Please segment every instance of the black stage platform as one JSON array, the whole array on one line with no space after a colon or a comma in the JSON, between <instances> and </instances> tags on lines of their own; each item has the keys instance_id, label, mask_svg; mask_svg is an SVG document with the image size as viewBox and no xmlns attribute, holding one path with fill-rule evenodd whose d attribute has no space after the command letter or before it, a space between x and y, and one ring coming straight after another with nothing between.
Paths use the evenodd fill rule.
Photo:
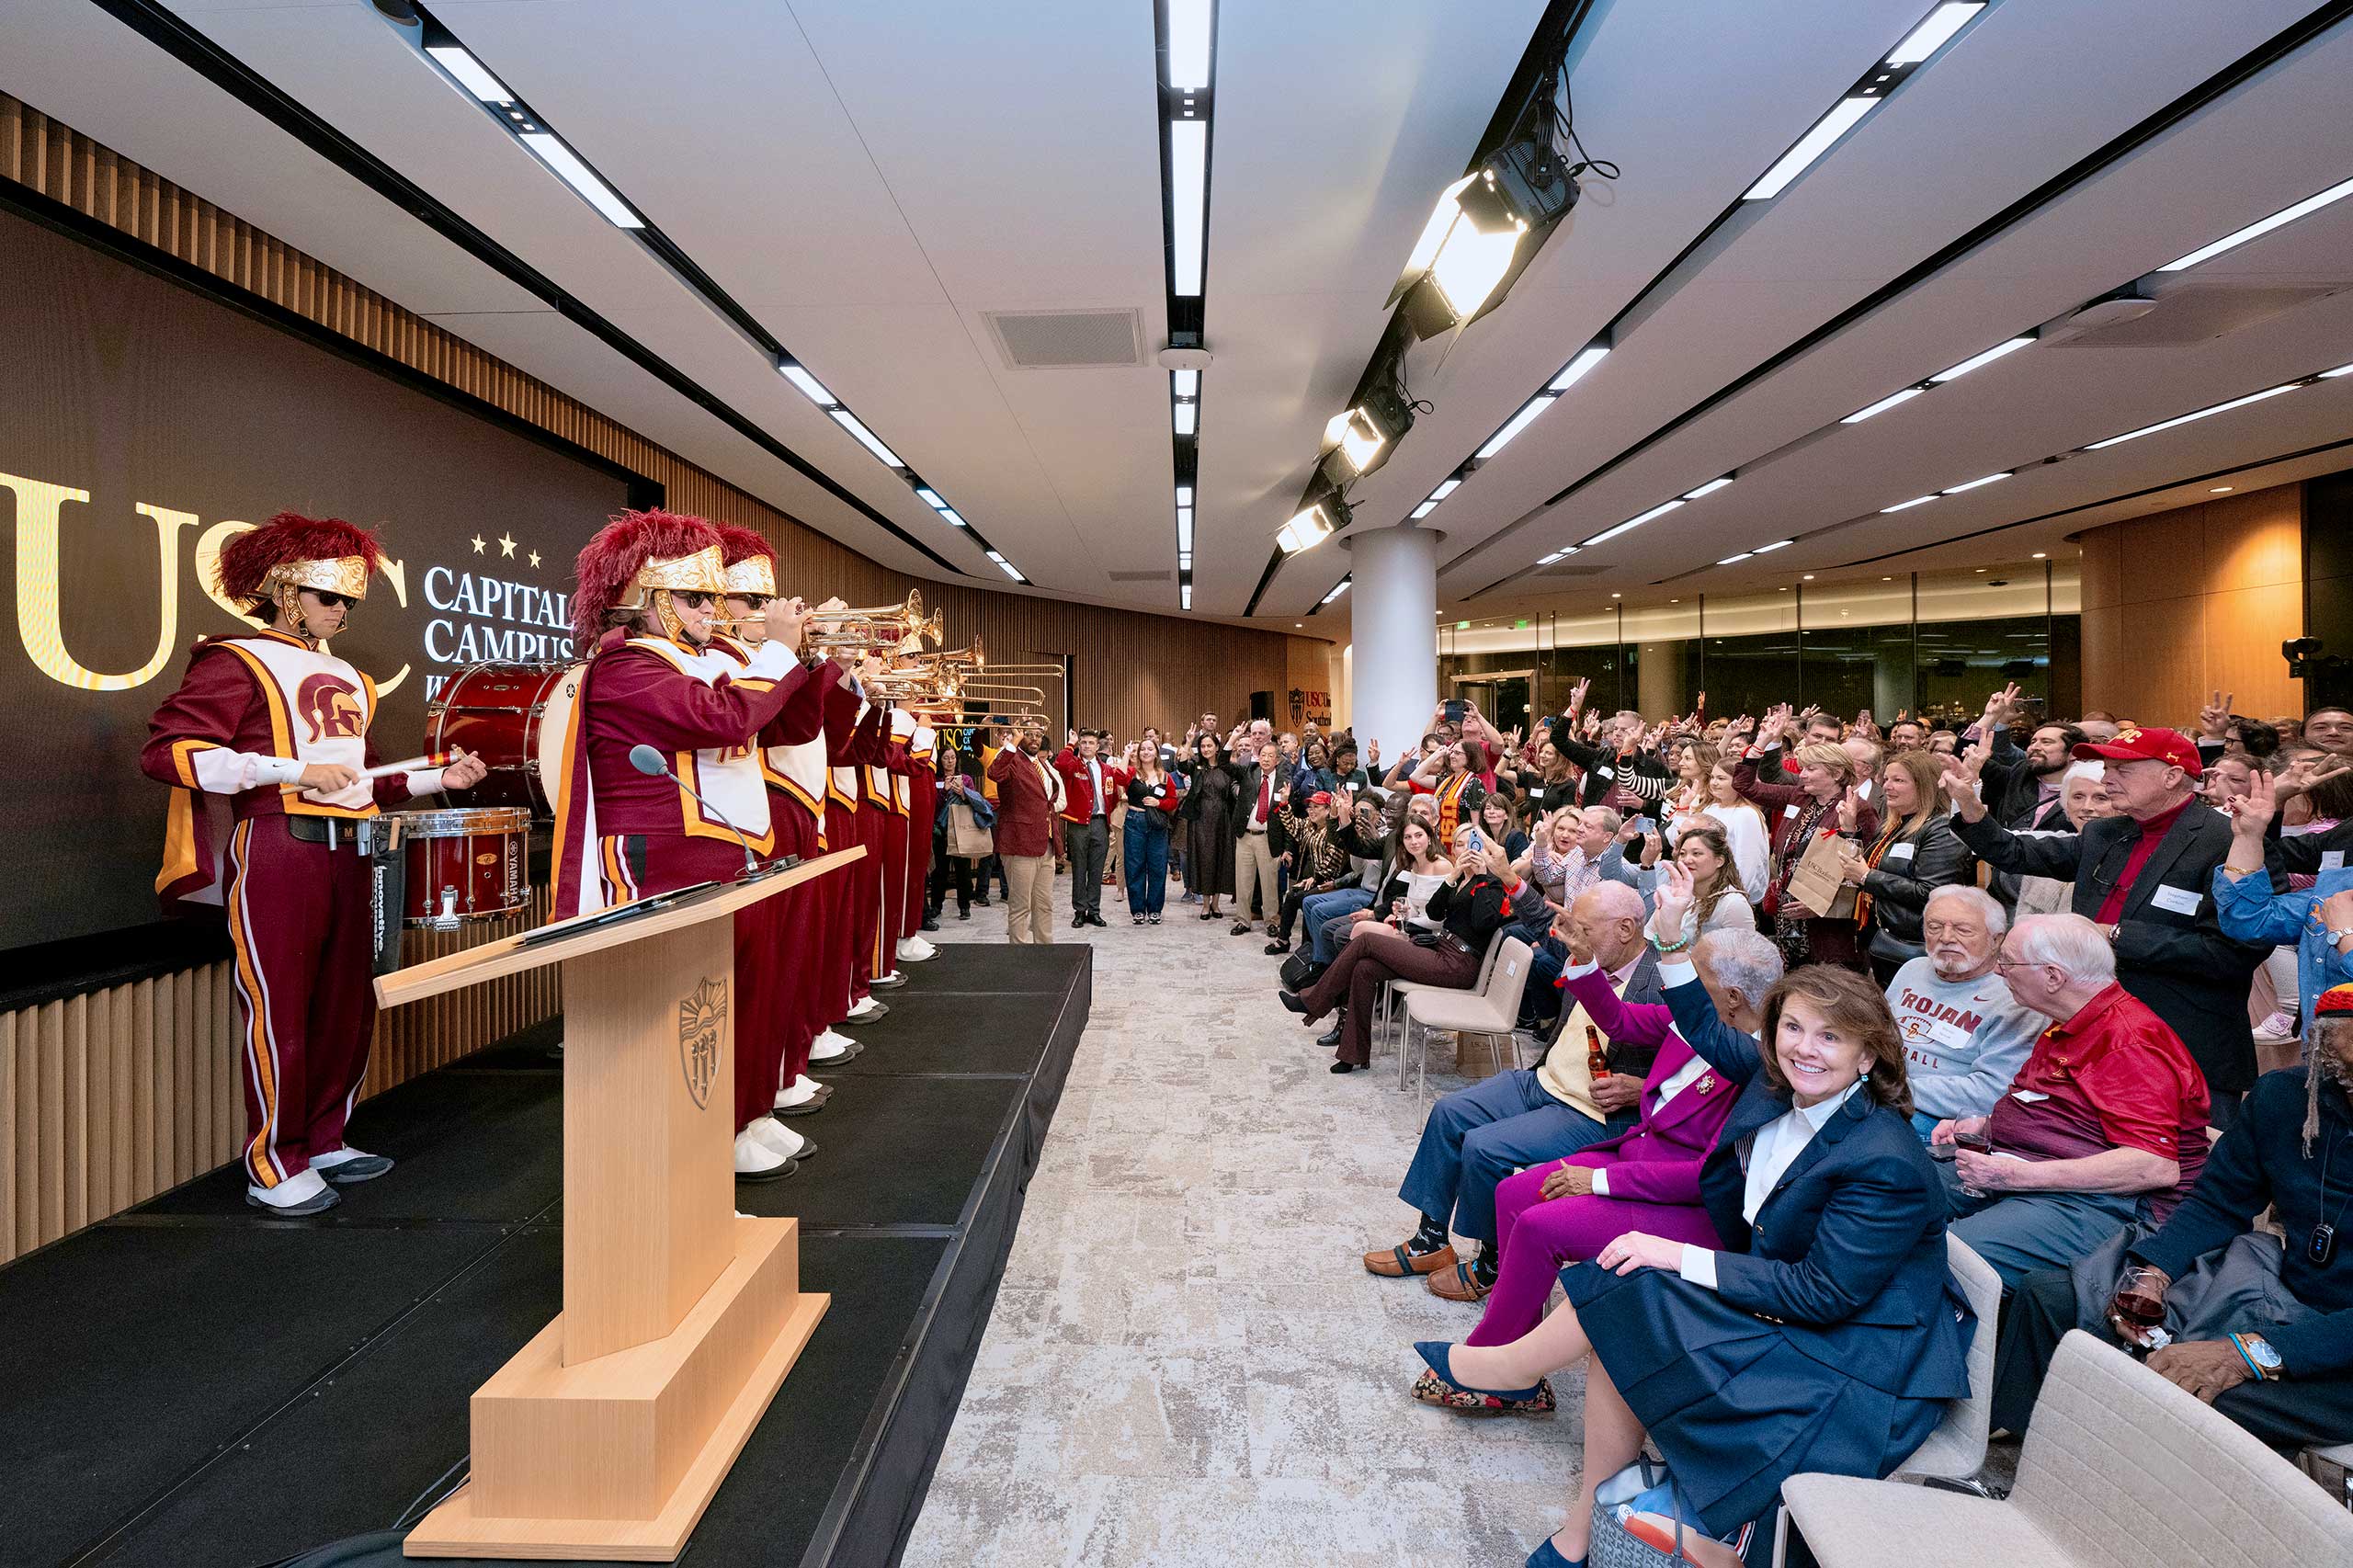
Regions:
<instances>
[{"instance_id":1,"label":"black stage platform","mask_svg":"<svg viewBox=\"0 0 2353 1568\"><path fill-rule=\"evenodd\" d=\"M548 1025L368 1101L354 1120L354 1142L402 1162L319 1221L269 1221L244 1204L242 1178L224 1168L0 1270L0 1562L251 1568L410 1522L464 1475L468 1395L561 1309L561 1077ZM818 1152L788 1181L735 1189L745 1211L801 1217L803 1285L833 1293L832 1307L705 1515L683 1561L715 1564L859 1565L895 1562L952 1420L1092 995L1089 949L948 946L889 994L890 1017L855 1029L865 1054L827 1076L836 1091L824 1113L794 1120ZM341 1562L390 1561L388 1535L334 1555Z\"/></svg>"}]
</instances>

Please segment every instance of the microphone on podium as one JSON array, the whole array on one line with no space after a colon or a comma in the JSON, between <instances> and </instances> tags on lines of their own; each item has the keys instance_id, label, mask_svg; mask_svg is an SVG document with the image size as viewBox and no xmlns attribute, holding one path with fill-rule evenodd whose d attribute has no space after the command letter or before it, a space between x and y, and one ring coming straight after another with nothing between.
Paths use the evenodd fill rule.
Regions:
<instances>
[{"instance_id":1,"label":"microphone on podium","mask_svg":"<svg viewBox=\"0 0 2353 1568\"><path fill-rule=\"evenodd\" d=\"M629 755L631 764L644 775L667 777L691 796L743 844L746 864L738 881L749 881L789 868L787 861L762 866L751 842L727 816L692 788L667 764L662 753L645 743L633 745Z\"/></svg>"}]
</instances>

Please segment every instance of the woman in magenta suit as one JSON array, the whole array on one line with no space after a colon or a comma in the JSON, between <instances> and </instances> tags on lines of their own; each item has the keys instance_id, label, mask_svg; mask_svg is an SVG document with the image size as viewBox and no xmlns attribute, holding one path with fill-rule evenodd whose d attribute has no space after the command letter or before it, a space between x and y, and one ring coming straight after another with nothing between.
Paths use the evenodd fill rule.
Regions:
<instances>
[{"instance_id":1,"label":"woman in magenta suit","mask_svg":"<svg viewBox=\"0 0 2353 1568\"><path fill-rule=\"evenodd\" d=\"M1594 963L1574 952L1561 983L1608 1040L1658 1047L1645 1081L1635 1127L1563 1159L1530 1167L1505 1180L1495 1191L1500 1270L1480 1322L1466 1344L1506 1345L1532 1330L1542 1319L1552 1284L1563 1265L1594 1257L1609 1241L1632 1231L1712 1248L1722 1245L1700 1197L1699 1174L1739 1092L1673 1031L1671 1012L1664 1005L1623 1003ZM1769 939L1753 932L1705 936L1697 947L1697 969L1720 1015L1735 1029L1756 1033L1766 995L1784 971L1779 950Z\"/></svg>"}]
</instances>

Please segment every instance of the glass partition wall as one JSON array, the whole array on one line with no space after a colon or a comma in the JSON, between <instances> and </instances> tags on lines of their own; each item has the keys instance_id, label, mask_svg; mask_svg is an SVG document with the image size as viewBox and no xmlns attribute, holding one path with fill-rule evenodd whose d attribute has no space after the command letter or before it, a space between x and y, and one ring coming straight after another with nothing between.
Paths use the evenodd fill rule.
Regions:
<instances>
[{"instance_id":1,"label":"glass partition wall","mask_svg":"<svg viewBox=\"0 0 2353 1568\"><path fill-rule=\"evenodd\" d=\"M1442 693L1472 698L1503 729L1525 724L1528 715L1559 712L1577 678L1592 680L1590 702L1609 710L1631 707L1653 718L1693 711L1704 691L1709 714L1756 713L1782 699L1848 716L1868 706L1882 724L1902 711L1934 722L1972 720L1991 690L2016 680L2038 711L2072 714L2080 708L2079 572L2075 562L2027 561L1974 568L1806 582L1737 595L1689 594L1645 606L1449 621L1438 630Z\"/></svg>"}]
</instances>

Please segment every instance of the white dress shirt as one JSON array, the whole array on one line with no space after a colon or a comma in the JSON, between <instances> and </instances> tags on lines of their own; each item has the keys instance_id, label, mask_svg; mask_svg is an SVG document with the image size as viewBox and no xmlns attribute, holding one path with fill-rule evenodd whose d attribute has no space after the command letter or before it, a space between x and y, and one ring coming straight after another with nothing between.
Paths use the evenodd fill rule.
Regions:
<instances>
[{"instance_id":1,"label":"white dress shirt","mask_svg":"<svg viewBox=\"0 0 2353 1568\"><path fill-rule=\"evenodd\" d=\"M1107 806L1105 799L1103 766L1098 759L1088 758L1086 765L1093 794L1093 816L1103 816L1107 814Z\"/></svg>"},{"instance_id":2,"label":"white dress shirt","mask_svg":"<svg viewBox=\"0 0 2353 1568\"><path fill-rule=\"evenodd\" d=\"M1811 1107L1794 1108L1754 1133L1747 1154L1743 1214L1752 1226L1764 1203L1779 1180L1834 1113L1862 1085L1859 1077L1842 1092ZM1683 1278L1711 1289L1717 1289L1715 1250L1687 1245L1680 1269Z\"/></svg>"}]
</instances>

